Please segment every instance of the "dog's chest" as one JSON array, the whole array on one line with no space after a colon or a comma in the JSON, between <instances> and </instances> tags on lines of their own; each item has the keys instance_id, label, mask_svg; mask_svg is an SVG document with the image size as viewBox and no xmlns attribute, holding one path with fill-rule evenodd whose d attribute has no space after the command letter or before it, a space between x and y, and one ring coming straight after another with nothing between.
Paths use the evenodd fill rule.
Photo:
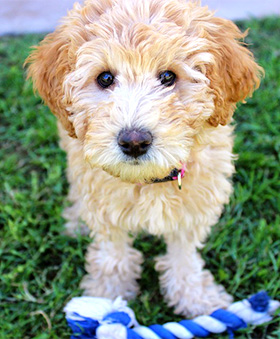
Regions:
<instances>
[{"instance_id":1,"label":"dog's chest","mask_svg":"<svg viewBox=\"0 0 280 339\"><path fill-rule=\"evenodd\" d=\"M108 224L108 226L119 227L133 232L137 232L144 229L153 234L162 234L168 230L170 231L176 229L184 214L184 200L178 190L176 183L172 183L154 184L141 186L123 183L119 179L105 180L102 185L102 177L107 175L99 172L99 180L94 179L95 184L90 187L95 188L83 195L87 210L85 213L90 220L90 224L97 225Z\"/></svg>"}]
</instances>

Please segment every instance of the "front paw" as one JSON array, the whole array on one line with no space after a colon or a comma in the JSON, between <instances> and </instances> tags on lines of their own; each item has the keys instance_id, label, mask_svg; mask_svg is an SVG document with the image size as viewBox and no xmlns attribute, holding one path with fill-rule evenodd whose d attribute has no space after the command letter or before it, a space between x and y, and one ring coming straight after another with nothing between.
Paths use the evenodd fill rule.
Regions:
<instances>
[{"instance_id":1,"label":"front paw","mask_svg":"<svg viewBox=\"0 0 280 339\"><path fill-rule=\"evenodd\" d=\"M195 262L193 261L191 265L177 266L168 265L168 261L166 256L157 259L156 269L161 272L160 281L162 291L166 301L170 307L174 307L174 312L189 317L194 317L200 315L207 315L219 308L227 308L231 303L233 299L225 290L224 287L215 283L213 277L210 272L206 270L202 270L202 261L196 259L196 263L198 265L193 265Z\"/></svg>"},{"instance_id":2,"label":"front paw","mask_svg":"<svg viewBox=\"0 0 280 339\"><path fill-rule=\"evenodd\" d=\"M169 298L169 306L173 306L175 314L181 314L185 316L189 316L194 317L200 315L209 315L214 311L220 308L226 309L231 304L233 300L232 296L227 293L222 285L217 285L214 281L213 277L209 271L205 270L201 273L201 282L196 284L182 287L181 291L178 291L175 298Z\"/></svg>"},{"instance_id":3,"label":"front paw","mask_svg":"<svg viewBox=\"0 0 280 339\"><path fill-rule=\"evenodd\" d=\"M98 243L94 243L89 246L86 260L87 260L86 269L88 273L83 279L80 286L84 291L84 295L114 299L119 296L121 296L126 299L132 299L138 294L138 285L136 280L140 278L141 272L142 254L135 249L127 245L122 249L118 249L110 242Z\"/></svg>"}]
</instances>

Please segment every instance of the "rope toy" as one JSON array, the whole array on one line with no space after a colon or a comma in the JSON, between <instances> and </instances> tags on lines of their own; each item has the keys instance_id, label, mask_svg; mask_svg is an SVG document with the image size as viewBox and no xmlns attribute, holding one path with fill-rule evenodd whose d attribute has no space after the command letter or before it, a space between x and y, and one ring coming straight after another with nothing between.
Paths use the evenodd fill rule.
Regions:
<instances>
[{"instance_id":1,"label":"rope toy","mask_svg":"<svg viewBox=\"0 0 280 339\"><path fill-rule=\"evenodd\" d=\"M266 292L262 291L247 299L231 304L227 310L222 309L218 309L208 316L199 316L191 320L183 320L178 323L174 322L169 322L163 325L155 324L147 327L138 325L133 310L127 307L127 302L123 300L120 296L114 301L105 298L85 297L77 297L72 299L66 306L64 310L68 324L73 332L71 339L179 339L188 339L196 337L206 338L211 334L221 333L228 331L230 339L234 337L234 331L247 327L247 324L258 325L272 320L272 315L280 306L280 302L270 299Z\"/></svg>"}]
</instances>

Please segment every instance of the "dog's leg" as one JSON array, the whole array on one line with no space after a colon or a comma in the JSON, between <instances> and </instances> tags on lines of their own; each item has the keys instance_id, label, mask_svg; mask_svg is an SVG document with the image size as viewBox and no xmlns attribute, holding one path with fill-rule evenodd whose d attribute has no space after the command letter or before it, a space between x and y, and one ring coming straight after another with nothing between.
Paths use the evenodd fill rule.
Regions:
<instances>
[{"instance_id":1,"label":"dog's leg","mask_svg":"<svg viewBox=\"0 0 280 339\"><path fill-rule=\"evenodd\" d=\"M78 233L79 234L84 235L88 235L89 233L89 229L83 221L81 220L80 215L80 201L75 201L72 206L68 207L65 208L62 214L62 215L66 220L64 234L65 234L71 237L76 237Z\"/></svg>"},{"instance_id":2,"label":"dog's leg","mask_svg":"<svg viewBox=\"0 0 280 339\"><path fill-rule=\"evenodd\" d=\"M221 285L217 285L214 281L213 277L209 271L203 269L204 263L196 249L193 242L189 242L178 234L165 237L167 245L167 252L164 256L157 258L156 269L161 272L160 283L167 302L170 307L174 307L175 313L187 316L195 316L205 314L209 314L217 308L226 308L232 302L232 298Z\"/></svg>"},{"instance_id":3,"label":"dog's leg","mask_svg":"<svg viewBox=\"0 0 280 339\"><path fill-rule=\"evenodd\" d=\"M97 234L93 242L88 248L86 259L87 262L86 269L88 273L81 282L81 288L84 289L84 294L87 295L99 297L115 298L120 295L126 299L132 299L138 294L138 286L136 279L140 278L141 273L142 253L131 247L132 243L132 239L125 233L119 230L114 229L110 229L110 233Z\"/></svg>"},{"instance_id":4,"label":"dog's leg","mask_svg":"<svg viewBox=\"0 0 280 339\"><path fill-rule=\"evenodd\" d=\"M73 177L69 176L68 180L70 184L69 187L69 191L67 200L73 204L70 206L65 208L62 214L63 218L66 220L64 234L71 237L75 237L79 234L84 235L89 235L89 229L85 223L81 219L81 213L82 199L78 193L77 184L73 181Z\"/></svg>"}]
</instances>

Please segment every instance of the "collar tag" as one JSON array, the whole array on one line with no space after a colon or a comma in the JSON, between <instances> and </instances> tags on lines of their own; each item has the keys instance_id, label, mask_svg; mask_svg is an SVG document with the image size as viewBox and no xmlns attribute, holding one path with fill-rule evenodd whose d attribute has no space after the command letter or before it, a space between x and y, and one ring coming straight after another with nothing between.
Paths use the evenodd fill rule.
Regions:
<instances>
[{"instance_id":1,"label":"collar tag","mask_svg":"<svg viewBox=\"0 0 280 339\"><path fill-rule=\"evenodd\" d=\"M178 174L177 181L178 179L178 187L180 191L182 188L182 177L181 170Z\"/></svg>"}]
</instances>

